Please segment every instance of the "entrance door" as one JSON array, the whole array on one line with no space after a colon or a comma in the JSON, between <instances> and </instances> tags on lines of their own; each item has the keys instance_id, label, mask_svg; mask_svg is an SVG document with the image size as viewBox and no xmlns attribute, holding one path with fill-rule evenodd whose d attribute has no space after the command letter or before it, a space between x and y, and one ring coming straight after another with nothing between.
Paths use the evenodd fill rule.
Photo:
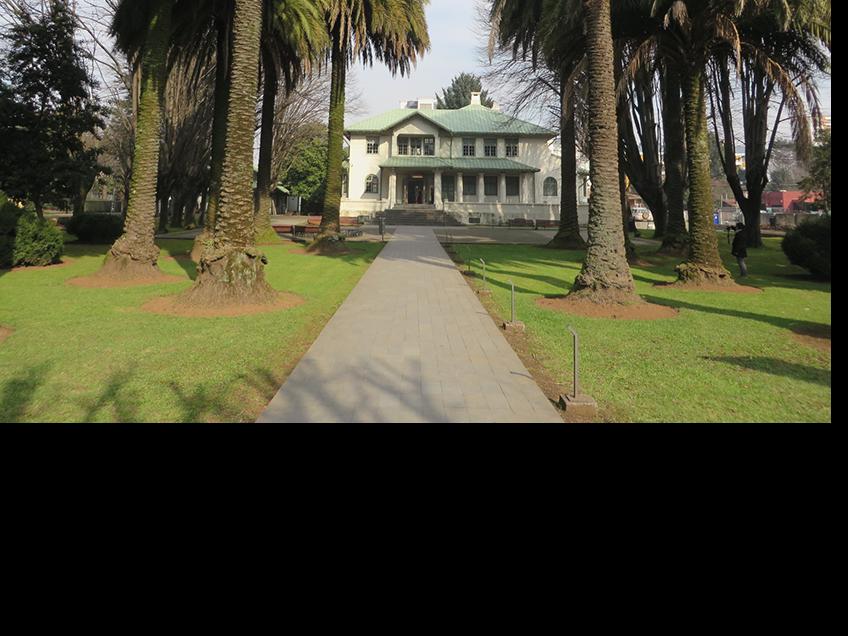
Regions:
<instances>
[{"instance_id":1,"label":"entrance door","mask_svg":"<svg viewBox=\"0 0 848 636\"><path fill-rule=\"evenodd\" d=\"M407 185L407 204L421 204L426 203L426 186L425 177L409 177Z\"/></svg>"}]
</instances>

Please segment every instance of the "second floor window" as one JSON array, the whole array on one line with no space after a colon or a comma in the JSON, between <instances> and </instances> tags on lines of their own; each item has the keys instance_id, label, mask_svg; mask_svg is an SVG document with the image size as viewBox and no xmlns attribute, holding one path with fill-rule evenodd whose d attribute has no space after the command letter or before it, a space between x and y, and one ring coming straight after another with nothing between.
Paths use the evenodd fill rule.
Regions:
<instances>
[{"instance_id":1,"label":"second floor window","mask_svg":"<svg viewBox=\"0 0 848 636\"><path fill-rule=\"evenodd\" d=\"M367 140L367 148L366 150L367 154L379 154L379 138L375 137L368 137Z\"/></svg>"},{"instance_id":2,"label":"second floor window","mask_svg":"<svg viewBox=\"0 0 848 636\"><path fill-rule=\"evenodd\" d=\"M497 139L484 139L484 155L487 157L497 157Z\"/></svg>"},{"instance_id":3,"label":"second floor window","mask_svg":"<svg viewBox=\"0 0 848 636\"><path fill-rule=\"evenodd\" d=\"M468 157L474 157L476 154L476 140L472 138L463 138L463 150L462 155Z\"/></svg>"},{"instance_id":4,"label":"second floor window","mask_svg":"<svg viewBox=\"0 0 848 636\"><path fill-rule=\"evenodd\" d=\"M402 155L423 156L421 155L432 156L435 154L435 139L432 137L398 137L398 155Z\"/></svg>"},{"instance_id":5,"label":"second floor window","mask_svg":"<svg viewBox=\"0 0 848 636\"><path fill-rule=\"evenodd\" d=\"M519 157L518 144L518 139L506 139L506 157Z\"/></svg>"}]
</instances>

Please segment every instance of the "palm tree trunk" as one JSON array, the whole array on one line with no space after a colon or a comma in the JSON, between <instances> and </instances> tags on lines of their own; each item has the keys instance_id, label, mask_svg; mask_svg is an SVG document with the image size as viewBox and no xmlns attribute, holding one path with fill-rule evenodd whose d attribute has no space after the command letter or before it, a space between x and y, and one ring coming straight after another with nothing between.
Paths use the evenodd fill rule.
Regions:
<instances>
[{"instance_id":1,"label":"palm tree trunk","mask_svg":"<svg viewBox=\"0 0 848 636\"><path fill-rule=\"evenodd\" d=\"M214 234L211 244L202 253L195 285L184 294L183 299L185 303L212 306L224 304L263 303L273 301L275 294L264 278L265 256L255 249L255 227L253 209L253 148L255 113L256 77L258 72L261 24L261 0L235 0L232 24L232 59L229 72L225 146Z\"/></svg>"},{"instance_id":2,"label":"palm tree trunk","mask_svg":"<svg viewBox=\"0 0 848 636\"><path fill-rule=\"evenodd\" d=\"M582 297L595 302L631 302L640 300L634 293L634 283L626 258L621 216L620 195L618 184L618 138L610 13L610 0L583 0L589 79L589 96L588 101L590 148L590 175L592 187L589 203L588 249L581 272L576 278L570 295Z\"/></svg>"},{"instance_id":3,"label":"palm tree trunk","mask_svg":"<svg viewBox=\"0 0 848 636\"><path fill-rule=\"evenodd\" d=\"M732 282L730 275L722 263L717 244L717 236L713 222L712 208L713 202L710 170L707 120L703 69L690 69L683 83L689 188L689 252L687 261L676 267L680 282L696 284L703 283L711 284Z\"/></svg>"},{"instance_id":4,"label":"palm tree trunk","mask_svg":"<svg viewBox=\"0 0 848 636\"><path fill-rule=\"evenodd\" d=\"M328 147L327 180L320 231L321 235L337 234L340 230L340 210L342 190L342 166L344 157L343 144L346 76L346 60L341 49L340 35L334 33L331 60L331 79L330 108L328 126Z\"/></svg>"},{"instance_id":5,"label":"palm tree trunk","mask_svg":"<svg viewBox=\"0 0 848 636\"><path fill-rule=\"evenodd\" d=\"M684 196L686 169L685 131L683 124L683 111L681 97L680 74L676 68L666 67L661 74L661 85L663 93L662 104L662 111L664 138L664 150L665 178L663 186L667 208L667 224L659 252L683 255L688 243L688 238L684 213Z\"/></svg>"},{"instance_id":6,"label":"palm tree trunk","mask_svg":"<svg viewBox=\"0 0 848 636\"><path fill-rule=\"evenodd\" d=\"M255 212L256 232L257 242L261 243L270 242L278 242L278 237L272 226L270 214L272 207L271 195L272 177L274 117L278 84L278 79L273 57L264 46L262 50L263 82L263 98L261 120L260 147L257 180L257 204Z\"/></svg>"},{"instance_id":7,"label":"palm tree trunk","mask_svg":"<svg viewBox=\"0 0 848 636\"><path fill-rule=\"evenodd\" d=\"M229 13L230 9L225 6L225 14L216 16L216 64L212 137L210 183L207 208L204 217L204 228L196 238L190 255L194 262L199 262L203 250L210 245L215 231L215 225L218 206L221 175L224 160L228 98L227 86L230 60L231 36L229 27L232 17Z\"/></svg>"},{"instance_id":8,"label":"palm tree trunk","mask_svg":"<svg viewBox=\"0 0 848 636\"><path fill-rule=\"evenodd\" d=\"M626 257L628 263L632 263L636 261L638 257L636 250L629 233L629 225L631 213L626 194L627 186L627 180L624 168L624 149L623 142L619 141L619 188L620 206L622 222L622 231L624 240Z\"/></svg>"},{"instance_id":9,"label":"palm tree trunk","mask_svg":"<svg viewBox=\"0 0 848 636\"><path fill-rule=\"evenodd\" d=\"M569 99L567 88L567 76L563 70L560 84L562 100L561 109L561 189L560 222L558 232L547 245L548 247L566 249L585 249L586 243L580 234L577 203L577 171L574 109L573 104L573 96Z\"/></svg>"},{"instance_id":10,"label":"palm tree trunk","mask_svg":"<svg viewBox=\"0 0 848 636\"><path fill-rule=\"evenodd\" d=\"M166 74L165 60L171 28L171 1L159 0L153 12L142 60L142 79L134 147L129 202L122 235L115 241L107 255L101 272L114 276L130 278L145 277L157 274L159 250L154 241L157 198L156 194L160 144L160 133Z\"/></svg>"}]
</instances>

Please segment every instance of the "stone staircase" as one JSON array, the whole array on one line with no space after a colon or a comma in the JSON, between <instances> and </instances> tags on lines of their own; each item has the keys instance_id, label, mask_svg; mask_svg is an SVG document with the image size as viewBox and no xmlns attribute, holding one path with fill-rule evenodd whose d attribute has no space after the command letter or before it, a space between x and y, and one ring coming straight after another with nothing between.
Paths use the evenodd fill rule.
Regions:
<instances>
[{"instance_id":1,"label":"stone staircase","mask_svg":"<svg viewBox=\"0 0 848 636\"><path fill-rule=\"evenodd\" d=\"M455 227L463 225L450 214L431 207L427 208L410 207L408 208L395 208L386 210L384 214L387 225L424 226L448 226Z\"/></svg>"}]
</instances>

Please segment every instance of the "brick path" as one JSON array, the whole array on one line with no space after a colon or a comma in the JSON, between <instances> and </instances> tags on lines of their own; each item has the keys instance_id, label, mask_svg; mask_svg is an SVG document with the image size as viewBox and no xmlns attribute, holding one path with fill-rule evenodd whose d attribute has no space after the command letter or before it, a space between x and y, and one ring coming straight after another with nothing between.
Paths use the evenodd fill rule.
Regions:
<instances>
[{"instance_id":1,"label":"brick path","mask_svg":"<svg viewBox=\"0 0 848 636\"><path fill-rule=\"evenodd\" d=\"M563 422L553 406L548 401L436 239L432 228L401 226L327 325L257 421L263 422Z\"/></svg>"}]
</instances>

